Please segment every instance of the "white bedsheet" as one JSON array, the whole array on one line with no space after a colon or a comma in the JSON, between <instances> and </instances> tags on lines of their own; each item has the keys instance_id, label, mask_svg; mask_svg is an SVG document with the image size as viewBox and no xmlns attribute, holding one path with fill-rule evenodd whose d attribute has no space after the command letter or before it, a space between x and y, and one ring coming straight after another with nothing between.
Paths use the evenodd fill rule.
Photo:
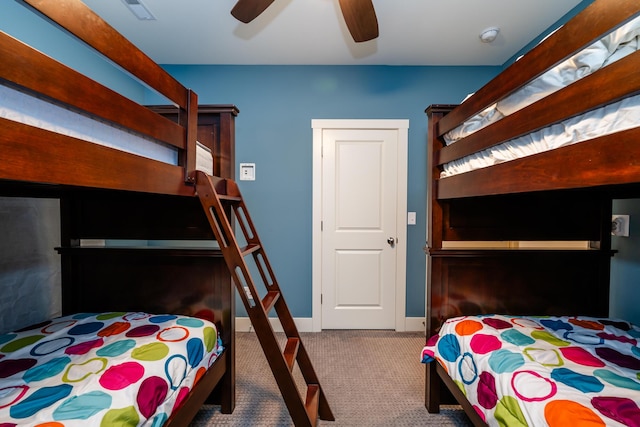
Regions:
<instances>
[{"instance_id":1,"label":"white bedsheet","mask_svg":"<svg viewBox=\"0 0 640 427\"><path fill-rule=\"evenodd\" d=\"M490 166L595 138L612 133L640 126L640 95L636 95L617 102L575 117L524 136L517 138L448 163L444 167L440 177L446 177Z\"/></svg>"},{"instance_id":2,"label":"white bedsheet","mask_svg":"<svg viewBox=\"0 0 640 427\"><path fill-rule=\"evenodd\" d=\"M97 120L27 94L4 85L0 85L0 117L76 138L170 164L176 165L178 161L178 150L173 147ZM211 175L213 162L211 151L199 143L197 149L197 168Z\"/></svg>"}]
</instances>

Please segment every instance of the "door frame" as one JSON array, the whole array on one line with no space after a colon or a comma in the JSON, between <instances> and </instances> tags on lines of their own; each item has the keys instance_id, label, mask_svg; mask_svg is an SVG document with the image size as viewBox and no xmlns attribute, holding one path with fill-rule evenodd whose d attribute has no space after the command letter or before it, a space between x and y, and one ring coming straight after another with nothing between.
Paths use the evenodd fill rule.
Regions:
<instances>
[{"instance_id":1,"label":"door frame","mask_svg":"<svg viewBox=\"0 0 640 427\"><path fill-rule=\"evenodd\" d=\"M406 264L407 242L407 188L408 166L408 137L409 119L312 119L313 139L312 196L312 331L319 333L322 329L322 309L321 304L322 282L322 232L321 228L322 212L322 137L323 129L389 129L396 130L398 134L397 157L397 203L396 228L397 232L396 259L395 320L395 331L406 331Z\"/></svg>"}]
</instances>

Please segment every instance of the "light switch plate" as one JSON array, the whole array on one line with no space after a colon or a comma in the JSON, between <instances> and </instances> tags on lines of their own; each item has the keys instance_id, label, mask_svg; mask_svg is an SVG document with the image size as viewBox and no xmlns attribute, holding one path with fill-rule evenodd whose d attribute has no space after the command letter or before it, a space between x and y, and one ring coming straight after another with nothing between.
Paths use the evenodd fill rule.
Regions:
<instances>
[{"instance_id":1,"label":"light switch plate","mask_svg":"<svg viewBox=\"0 0 640 427\"><path fill-rule=\"evenodd\" d=\"M410 225L416 225L416 212L408 212L407 217L407 224Z\"/></svg>"},{"instance_id":2,"label":"light switch plate","mask_svg":"<svg viewBox=\"0 0 640 427\"><path fill-rule=\"evenodd\" d=\"M240 180L249 180L251 181L255 180L256 175L255 174L255 163L240 163Z\"/></svg>"}]
</instances>

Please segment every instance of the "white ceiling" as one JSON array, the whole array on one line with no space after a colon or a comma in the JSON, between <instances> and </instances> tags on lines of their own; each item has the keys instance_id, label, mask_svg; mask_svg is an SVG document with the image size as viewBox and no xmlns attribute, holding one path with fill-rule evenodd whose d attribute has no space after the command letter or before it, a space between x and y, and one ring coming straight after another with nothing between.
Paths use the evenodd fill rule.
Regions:
<instances>
[{"instance_id":1,"label":"white ceiling","mask_svg":"<svg viewBox=\"0 0 640 427\"><path fill-rule=\"evenodd\" d=\"M379 24L379 39L362 43L354 43L341 16L338 0L276 0L260 17L248 24L240 23L229 13L237 0L141 0L156 17L156 21L139 21L127 8L122 0L82 0L159 64L201 64L344 65L501 65L578 4L581 0L373 0ZM496 26L502 30L493 44L481 44L478 35L484 28Z\"/></svg>"}]
</instances>

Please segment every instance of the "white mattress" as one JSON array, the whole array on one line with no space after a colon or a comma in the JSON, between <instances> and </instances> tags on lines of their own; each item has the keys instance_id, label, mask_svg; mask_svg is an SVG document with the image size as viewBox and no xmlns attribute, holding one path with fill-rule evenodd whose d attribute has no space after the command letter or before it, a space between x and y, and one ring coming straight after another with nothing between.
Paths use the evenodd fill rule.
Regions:
<instances>
[{"instance_id":1,"label":"white mattress","mask_svg":"<svg viewBox=\"0 0 640 427\"><path fill-rule=\"evenodd\" d=\"M640 126L640 95L634 96L575 117L521 137L506 142L445 164L441 177L446 177L486 167L550 150L595 138L601 136Z\"/></svg>"},{"instance_id":2,"label":"white mattress","mask_svg":"<svg viewBox=\"0 0 640 427\"><path fill-rule=\"evenodd\" d=\"M170 164L176 165L178 160L178 152L176 148L97 120L27 94L4 85L0 85L0 117L76 138ZM197 149L197 161L198 169L211 175L213 162L211 151L199 143Z\"/></svg>"},{"instance_id":3,"label":"white mattress","mask_svg":"<svg viewBox=\"0 0 640 427\"><path fill-rule=\"evenodd\" d=\"M640 16L632 20L540 76L525 86L465 122L445 135L445 142L449 145L554 92L640 49ZM530 135L512 140L494 147L444 165L443 177L454 175L567 145L631 127L637 127L639 122L640 108L638 99L631 99L625 102L615 103L549 127ZM619 106L624 109L617 115L613 110ZM579 120L585 120L585 124L580 124Z\"/></svg>"}]
</instances>

